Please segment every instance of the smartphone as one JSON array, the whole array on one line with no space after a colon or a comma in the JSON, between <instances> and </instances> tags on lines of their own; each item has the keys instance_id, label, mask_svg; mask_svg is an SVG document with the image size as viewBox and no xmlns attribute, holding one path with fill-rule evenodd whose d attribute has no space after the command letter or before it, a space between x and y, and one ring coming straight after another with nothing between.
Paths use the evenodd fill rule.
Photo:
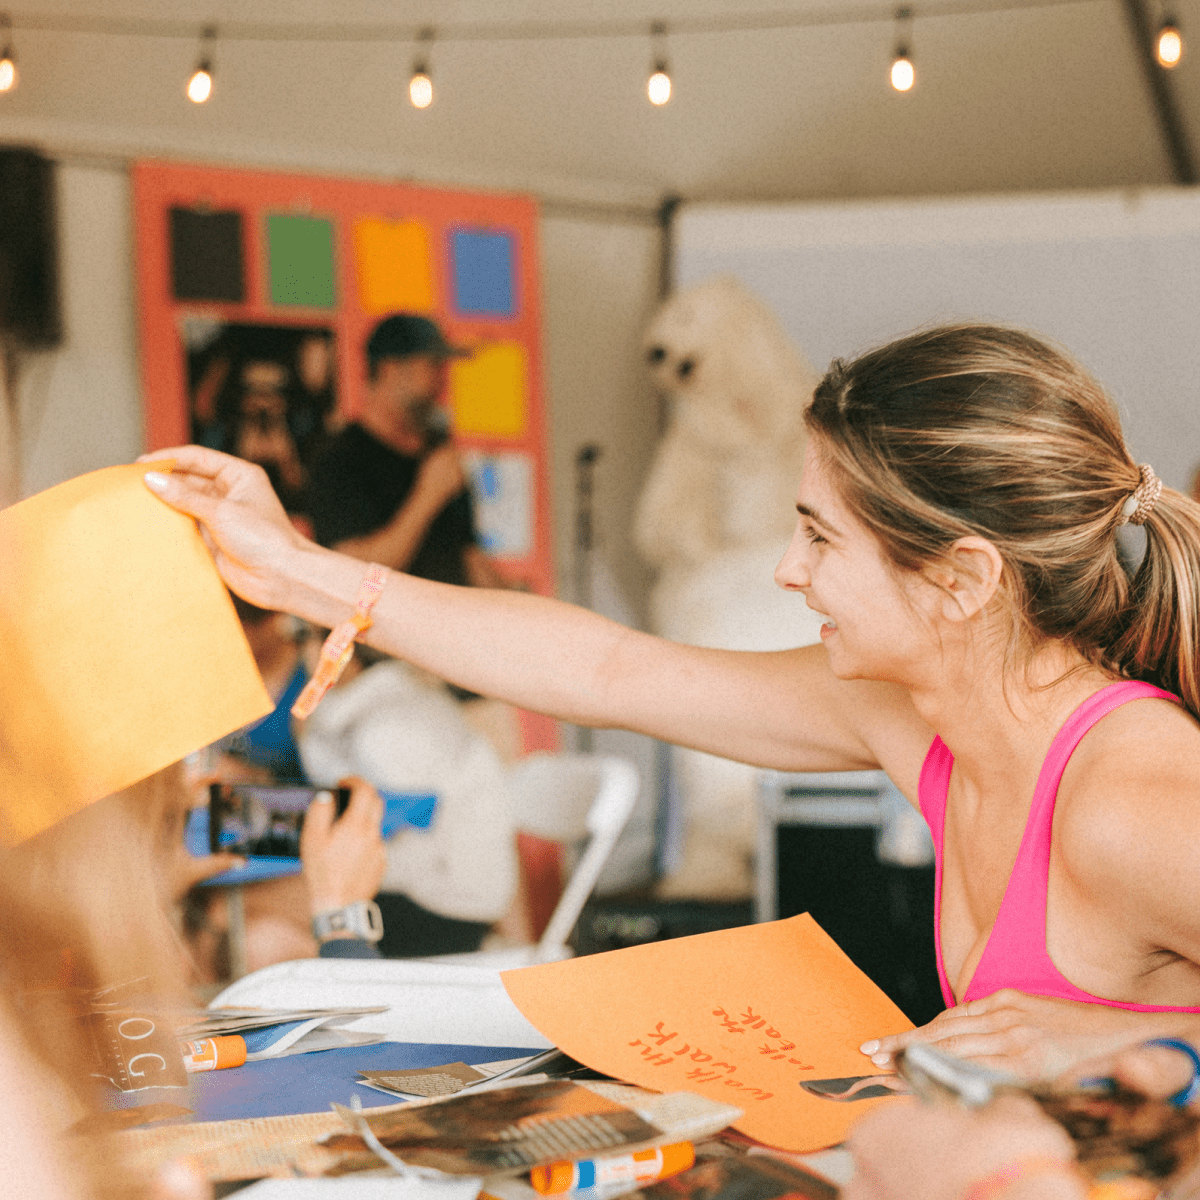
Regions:
<instances>
[{"instance_id":1,"label":"smartphone","mask_svg":"<svg viewBox=\"0 0 1200 1200\"><path fill-rule=\"evenodd\" d=\"M350 789L345 787L324 789L300 786L275 786L215 783L210 785L209 808L209 844L212 853L230 852L246 856L299 859L300 855L300 835L306 810L316 795L323 793L333 795L336 815L341 817L350 801Z\"/></svg>"}]
</instances>

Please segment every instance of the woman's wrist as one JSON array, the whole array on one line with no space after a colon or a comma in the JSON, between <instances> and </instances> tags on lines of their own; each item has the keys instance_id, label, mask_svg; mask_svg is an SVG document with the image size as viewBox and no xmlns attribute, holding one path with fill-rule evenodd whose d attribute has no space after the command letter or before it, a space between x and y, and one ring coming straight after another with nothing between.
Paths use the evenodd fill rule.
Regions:
<instances>
[{"instance_id":1,"label":"woman's wrist","mask_svg":"<svg viewBox=\"0 0 1200 1200\"><path fill-rule=\"evenodd\" d=\"M313 544L305 544L289 557L277 574L277 610L295 614L315 625L332 628L344 621L354 609L357 595L368 564Z\"/></svg>"},{"instance_id":2,"label":"woman's wrist","mask_svg":"<svg viewBox=\"0 0 1200 1200\"><path fill-rule=\"evenodd\" d=\"M963 1200L1087 1200L1088 1185L1070 1160L1048 1155L1034 1155L1011 1163L972 1184L964 1193Z\"/></svg>"}]
</instances>

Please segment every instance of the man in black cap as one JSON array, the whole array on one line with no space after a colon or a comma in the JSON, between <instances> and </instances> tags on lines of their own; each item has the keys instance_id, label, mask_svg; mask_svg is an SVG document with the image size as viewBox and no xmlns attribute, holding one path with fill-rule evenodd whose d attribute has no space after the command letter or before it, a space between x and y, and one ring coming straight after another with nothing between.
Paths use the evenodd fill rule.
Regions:
<instances>
[{"instance_id":1,"label":"man in black cap","mask_svg":"<svg viewBox=\"0 0 1200 1200\"><path fill-rule=\"evenodd\" d=\"M449 441L444 411L439 402L445 389L448 360L470 353L448 343L434 321L412 314L394 314L380 321L366 342L367 388L359 418L334 436L313 467L309 483L309 506L317 542L345 553L423 577L461 585L503 586L503 580L478 544L472 502L459 452Z\"/></svg>"}]
</instances>

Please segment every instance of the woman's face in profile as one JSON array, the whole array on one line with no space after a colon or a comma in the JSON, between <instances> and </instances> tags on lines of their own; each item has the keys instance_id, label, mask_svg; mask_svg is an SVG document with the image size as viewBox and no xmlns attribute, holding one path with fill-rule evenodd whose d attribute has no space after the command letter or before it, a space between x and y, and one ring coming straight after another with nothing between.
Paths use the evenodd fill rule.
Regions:
<instances>
[{"instance_id":1,"label":"woman's face in profile","mask_svg":"<svg viewBox=\"0 0 1200 1200\"><path fill-rule=\"evenodd\" d=\"M810 608L828 618L820 630L834 675L844 679L860 678L910 683L934 661L940 634L937 621L943 593L919 573L901 571L888 558L876 536L863 525L842 500L814 437L807 446L797 504L799 517L795 534L774 575L778 586L801 593Z\"/></svg>"}]
</instances>

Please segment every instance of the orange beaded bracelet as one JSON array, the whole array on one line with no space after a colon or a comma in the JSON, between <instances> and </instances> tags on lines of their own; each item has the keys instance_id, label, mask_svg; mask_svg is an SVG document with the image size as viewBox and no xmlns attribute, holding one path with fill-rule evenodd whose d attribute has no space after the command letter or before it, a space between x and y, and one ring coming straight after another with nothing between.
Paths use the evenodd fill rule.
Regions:
<instances>
[{"instance_id":1,"label":"orange beaded bracelet","mask_svg":"<svg viewBox=\"0 0 1200 1200\"><path fill-rule=\"evenodd\" d=\"M371 612L386 582L386 569L377 564L370 564L359 591L354 613L350 618L333 629L323 644L316 670L293 705L290 714L301 719L308 717L328 690L340 676L351 656L354 643L372 624Z\"/></svg>"}]
</instances>

